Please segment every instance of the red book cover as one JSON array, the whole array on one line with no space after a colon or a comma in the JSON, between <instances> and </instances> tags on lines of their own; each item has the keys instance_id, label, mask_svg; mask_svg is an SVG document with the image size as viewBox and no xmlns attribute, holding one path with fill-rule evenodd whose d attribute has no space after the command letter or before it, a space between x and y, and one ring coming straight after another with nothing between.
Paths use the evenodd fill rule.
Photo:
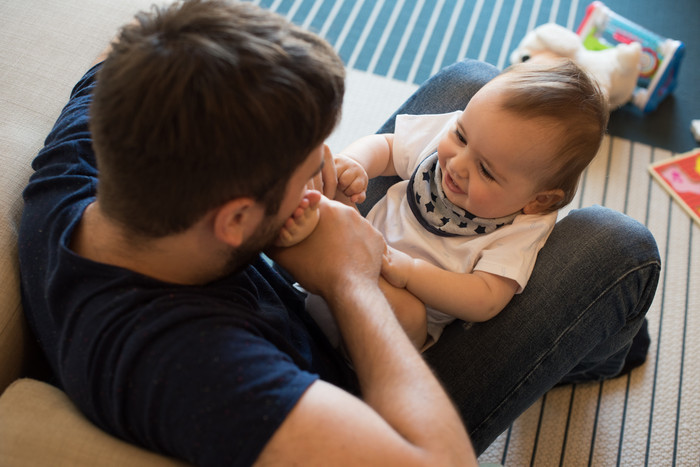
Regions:
<instances>
[{"instance_id":1,"label":"red book cover","mask_svg":"<svg viewBox=\"0 0 700 467\"><path fill-rule=\"evenodd\" d=\"M648 169L654 177L674 198L695 221L700 225L700 148L679 155L675 157L651 164Z\"/></svg>"}]
</instances>

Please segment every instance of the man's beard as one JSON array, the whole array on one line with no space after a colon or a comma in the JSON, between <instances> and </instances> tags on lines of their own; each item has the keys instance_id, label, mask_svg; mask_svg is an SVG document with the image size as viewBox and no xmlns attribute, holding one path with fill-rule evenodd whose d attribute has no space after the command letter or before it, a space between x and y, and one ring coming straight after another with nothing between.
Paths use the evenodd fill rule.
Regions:
<instances>
[{"instance_id":1,"label":"man's beard","mask_svg":"<svg viewBox=\"0 0 700 467\"><path fill-rule=\"evenodd\" d=\"M266 215L261 221L259 226L253 234L238 247L228 250L229 257L225 266L224 275L230 275L238 272L250 263L258 254L275 241L284 223L277 220L275 215Z\"/></svg>"}]
</instances>

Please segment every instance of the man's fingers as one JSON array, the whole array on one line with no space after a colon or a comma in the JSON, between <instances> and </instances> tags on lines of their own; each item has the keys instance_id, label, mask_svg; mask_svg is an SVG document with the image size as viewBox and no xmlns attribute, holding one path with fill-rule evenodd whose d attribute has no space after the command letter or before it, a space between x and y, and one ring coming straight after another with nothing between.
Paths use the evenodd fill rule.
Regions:
<instances>
[{"instance_id":1,"label":"man's fingers","mask_svg":"<svg viewBox=\"0 0 700 467\"><path fill-rule=\"evenodd\" d=\"M322 187L321 192L330 199L334 199L337 187L337 171L335 166L334 159L329 146L324 144L324 163L321 171Z\"/></svg>"}]
</instances>

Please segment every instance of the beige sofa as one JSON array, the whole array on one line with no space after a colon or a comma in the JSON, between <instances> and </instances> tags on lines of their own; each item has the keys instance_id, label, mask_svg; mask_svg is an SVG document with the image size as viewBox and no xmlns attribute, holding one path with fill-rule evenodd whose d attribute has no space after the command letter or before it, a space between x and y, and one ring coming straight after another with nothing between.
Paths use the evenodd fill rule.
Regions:
<instances>
[{"instance_id":1,"label":"beige sofa","mask_svg":"<svg viewBox=\"0 0 700 467\"><path fill-rule=\"evenodd\" d=\"M42 373L38 350L23 318L21 303L17 251L17 234L22 208L21 192L31 173L30 165L66 101L73 86L113 37L119 26L127 22L139 10L149 8L151 0L0 0L0 284L2 288L0 306L0 466L88 466L147 466L183 464L125 443L101 431L80 414L62 391L37 379Z\"/></svg>"}]
</instances>

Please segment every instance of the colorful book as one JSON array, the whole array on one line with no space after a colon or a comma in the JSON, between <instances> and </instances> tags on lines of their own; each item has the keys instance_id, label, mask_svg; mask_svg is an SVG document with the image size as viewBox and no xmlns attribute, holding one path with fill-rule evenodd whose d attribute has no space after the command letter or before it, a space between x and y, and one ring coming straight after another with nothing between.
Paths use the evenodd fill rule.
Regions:
<instances>
[{"instance_id":1,"label":"colorful book","mask_svg":"<svg viewBox=\"0 0 700 467\"><path fill-rule=\"evenodd\" d=\"M651 164L648 169L653 176L673 197L691 217L696 222L700 225L700 148L679 155L675 157Z\"/></svg>"}]
</instances>

